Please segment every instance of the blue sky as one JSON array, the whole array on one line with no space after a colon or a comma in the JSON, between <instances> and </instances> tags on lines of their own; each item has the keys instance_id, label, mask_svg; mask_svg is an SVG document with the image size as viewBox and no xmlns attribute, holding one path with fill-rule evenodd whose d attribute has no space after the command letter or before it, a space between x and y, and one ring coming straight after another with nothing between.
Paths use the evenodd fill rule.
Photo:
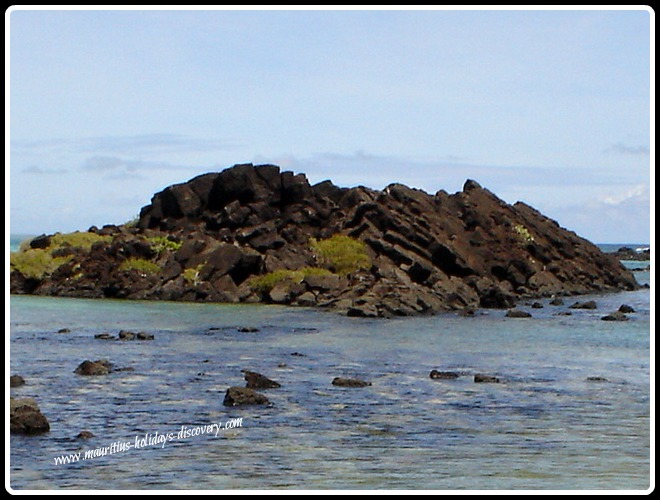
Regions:
<instances>
[{"instance_id":1,"label":"blue sky","mask_svg":"<svg viewBox=\"0 0 660 500\"><path fill-rule=\"evenodd\" d=\"M67 231L131 220L156 192L173 183L239 163L272 163L307 175L311 182L329 179L342 186L364 185L379 189L394 181L431 191L459 191L466 178L473 178L508 202L525 201L568 228L596 242L650 242L651 166L650 13L644 10L612 11L131 11L12 10L6 13L10 35L10 229L13 234Z\"/></svg>"}]
</instances>

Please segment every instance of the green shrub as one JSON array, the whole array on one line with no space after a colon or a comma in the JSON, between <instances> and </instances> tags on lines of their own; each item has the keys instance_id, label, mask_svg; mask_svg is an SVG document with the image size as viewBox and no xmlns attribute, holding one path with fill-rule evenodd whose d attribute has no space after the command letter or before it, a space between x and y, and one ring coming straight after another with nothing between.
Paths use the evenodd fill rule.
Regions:
<instances>
[{"instance_id":1,"label":"green shrub","mask_svg":"<svg viewBox=\"0 0 660 500\"><path fill-rule=\"evenodd\" d=\"M160 267L156 264L148 260L141 258L129 258L123 262L118 268L123 271L127 271L134 270L146 275L155 274L161 271Z\"/></svg>"},{"instance_id":2,"label":"green shrub","mask_svg":"<svg viewBox=\"0 0 660 500\"><path fill-rule=\"evenodd\" d=\"M28 278L41 279L53 272L62 265L71 260L72 256L52 257L51 252L41 249L31 249L23 251L10 253L10 269L17 271Z\"/></svg>"},{"instance_id":3,"label":"green shrub","mask_svg":"<svg viewBox=\"0 0 660 500\"><path fill-rule=\"evenodd\" d=\"M520 239L525 242L532 242L534 241L534 237L532 236L527 228L521 224L518 224L513 227L514 230L517 234Z\"/></svg>"},{"instance_id":4,"label":"green shrub","mask_svg":"<svg viewBox=\"0 0 660 500\"><path fill-rule=\"evenodd\" d=\"M330 238L318 241L312 238L310 241L310 247L315 254L318 262L331 271L338 274L343 275L349 274L358 270L367 269L371 266L371 260L367 252L366 244L363 242L345 235L335 235Z\"/></svg>"},{"instance_id":5,"label":"green shrub","mask_svg":"<svg viewBox=\"0 0 660 500\"><path fill-rule=\"evenodd\" d=\"M306 277L313 276L320 276L333 275L330 271L326 269L310 267L306 267L298 270L288 270L284 269L271 272L264 275L254 277L250 279L249 285L253 291L262 294L268 293L276 286L282 283L286 283L291 285L302 282Z\"/></svg>"},{"instance_id":6,"label":"green shrub","mask_svg":"<svg viewBox=\"0 0 660 500\"><path fill-rule=\"evenodd\" d=\"M193 268L186 268L182 274L185 280L190 284L195 286L199 284L201 280L199 279L199 275L201 271L205 264L201 264Z\"/></svg>"},{"instance_id":7,"label":"green shrub","mask_svg":"<svg viewBox=\"0 0 660 500\"><path fill-rule=\"evenodd\" d=\"M170 240L166 237L158 236L153 237L147 238L147 240L151 246L152 250L156 252L160 256L163 252L170 251L174 252L180 249L183 243Z\"/></svg>"}]
</instances>

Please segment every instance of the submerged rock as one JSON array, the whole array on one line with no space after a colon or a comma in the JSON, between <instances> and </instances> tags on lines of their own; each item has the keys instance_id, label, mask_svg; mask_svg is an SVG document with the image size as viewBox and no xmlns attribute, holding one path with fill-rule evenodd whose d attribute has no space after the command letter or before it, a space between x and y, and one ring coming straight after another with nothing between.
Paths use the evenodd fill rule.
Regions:
<instances>
[{"instance_id":1,"label":"submerged rock","mask_svg":"<svg viewBox=\"0 0 660 500\"><path fill-rule=\"evenodd\" d=\"M244 377L247 382L246 387L252 389L261 389L278 388L282 385L256 372L251 371L247 370L240 370L244 373Z\"/></svg>"},{"instance_id":2,"label":"submerged rock","mask_svg":"<svg viewBox=\"0 0 660 500\"><path fill-rule=\"evenodd\" d=\"M617 311L612 313L602 317L601 316L601 320L606 321L628 321L629 319L625 314L619 311Z\"/></svg>"},{"instance_id":3,"label":"submerged rock","mask_svg":"<svg viewBox=\"0 0 660 500\"><path fill-rule=\"evenodd\" d=\"M528 312L516 309L511 309L509 310L508 310L505 316L511 318L530 318L533 316Z\"/></svg>"},{"instance_id":4,"label":"submerged rock","mask_svg":"<svg viewBox=\"0 0 660 500\"><path fill-rule=\"evenodd\" d=\"M24 398L18 399L10 398L10 432L13 434L27 434L29 435L42 433L50 431L50 425L47 419L42 413L34 399L30 398Z\"/></svg>"},{"instance_id":5,"label":"submerged rock","mask_svg":"<svg viewBox=\"0 0 660 500\"><path fill-rule=\"evenodd\" d=\"M429 375L431 379L443 379L448 380L457 379L459 376L459 374L455 372L449 371L439 371L434 369L430 373L430 375Z\"/></svg>"},{"instance_id":6,"label":"submerged rock","mask_svg":"<svg viewBox=\"0 0 660 500\"><path fill-rule=\"evenodd\" d=\"M234 386L229 388L226 392L223 405L228 406L253 405L259 405L268 404L269 402L267 397L249 388L239 387Z\"/></svg>"},{"instance_id":7,"label":"submerged rock","mask_svg":"<svg viewBox=\"0 0 660 500\"><path fill-rule=\"evenodd\" d=\"M576 302L570 306L568 306L572 309L582 309L593 310L597 309L597 304L595 301L591 300L592 301L580 302Z\"/></svg>"},{"instance_id":8,"label":"submerged rock","mask_svg":"<svg viewBox=\"0 0 660 500\"><path fill-rule=\"evenodd\" d=\"M24 385L25 385L25 381L23 377L19 375L13 375L11 376L10 377L10 388L18 387Z\"/></svg>"},{"instance_id":9,"label":"submerged rock","mask_svg":"<svg viewBox=\"0 0 660 500\"><path fill-rule=\"evenodd\" d=\"M499 383L500 379L498 377L482 374L475 374L474 377L474 382L477 383Z\"/></svg>"},{"instance_id":10,"label":"submerged rock","mask_svg":"<svg viewBox=\"0 0 660 500\"><path fill-rule=\"evenodd\" d=\"M130 331L122 330L118 333L119 340L135 340L136 338L136 333Z\"/></svg>"},{"instance_id":11,"label":"submerged rock","mask_svg":"<svg viewBox=\"0 0 660 500\"><path fill-rule=\"evenodd\" d=\"M549 303L550 305L555 306L559 306L564 305L564 301L562 299L558 298L553 298Z\"/></svg>"},{"instance_id":12,"label":"submerged rock","mask_svg":"<svg viewBox=\"0 0 660 500\"><path fill-rule=\"evenodd\" d=\"M625 314L626 313L635 313L635 312L634 308L626 304L622 304L619 308L618 311Z\"/></svg>"},{"instance_id":13,"label":"submerged rock","mask_svg":"<svg viewBox=\"0 0 660 500\"><path fill-rule=\"evenodd\" d=\"M94 337L95 339L108 340L117 340L117 338L113 335L109 333L101 333L99 334L95 334Z\"/></svg>"},{"instance_id":14,"label":"submerged rock","mask_svg":"<svg viewBox=\"0 0 660 500\"><path fill-rule=\"evenodd\" d=\"M137 339L140 340L154 340L155 338L154 334L146 333L148 332L138 332L136 336Z\"/></svg>"},{"instance_id":15,"label":"submerged rock","mask_svg":"<svg viewBox=\"0 0 660 500\"><path fill-rule=\"evenodd\" d=\"M90 439L96 437L91 431L83 430L76 436L76 439Z\"/></svg>"},{"instance_id":16,"label":"submerged rock","mask_svg":"<svg viewBox=\"0 0 660 500\"><path fill-rule=\"evenodd\" d=\"M335 377L332 382L332 385L343 387L347 387L358 388L370 386L373 384L363 380L351 378Z\"/></svg>"}]
</instances>

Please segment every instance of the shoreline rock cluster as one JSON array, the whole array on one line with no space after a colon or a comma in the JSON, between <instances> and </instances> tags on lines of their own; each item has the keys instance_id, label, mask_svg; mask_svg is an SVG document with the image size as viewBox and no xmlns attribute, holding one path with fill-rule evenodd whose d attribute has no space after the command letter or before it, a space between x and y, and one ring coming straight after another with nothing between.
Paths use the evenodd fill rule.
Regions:
<instances>
[{"instance_id":1,"label":"shoreline rock cluster","mask_svg":"<svg viewBox=\"0 0 660 500\"><path fill-rule=\"evenodd\" d=\"M524 203L508 204L470 179L459 193L429 193L394 183L379 191L364 187L342 188L326 181L311 186L304 175L280 171L279 166L243 164L215 173L205 174L157 193L141 212L136 224L110 225L68 238L62 235L45 235L31 240L24 251L12 261L11 293L79 297L221 302L260 302L332 309L351 316L378 317L407 316L477 308L512 308L521 299L638 289L634 275L617 260ZM328 243L329 259L319 250L324 241ZM37 270L35 261L48 263Z\"/></svg>"}]
</instances>

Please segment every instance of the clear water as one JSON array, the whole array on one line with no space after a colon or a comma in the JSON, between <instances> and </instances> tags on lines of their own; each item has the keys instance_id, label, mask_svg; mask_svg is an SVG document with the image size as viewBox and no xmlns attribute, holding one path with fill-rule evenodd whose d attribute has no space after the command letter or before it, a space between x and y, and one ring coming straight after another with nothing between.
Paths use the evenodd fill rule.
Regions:
<instances>
[{"instance_id":1,"label":"clear water","mask_svg":"<svg viewBox=\"0 0 660 500\"><path fill-rule=\"evenodd\" d=\"M488 311L471 319L449 315L391 320L349 318L313 310L263 306L165 303L12 296L10 301L11 373L22 375L28 384L11 390L13 397L35 396L51 424L51 432L38 436L11 436L10 483L13 489L488 489L647 489L650 482L650 290L594 296L599 305L598 311L573 310L573 316L555 316L569 305L531 309L533 320L504 318L504 311ZM142 437L242 417L243 427L139 449L63 465L54 463L54 457ZM264 391L273 404L268 407L227 408L221 404L228 386L245 384L240 369L256 370L282 383L282 388ZM102 358L136 369L98 377L82 377L72 373L81 360ZM155 333L153 342L116 342L93 339L94 334L122 329ZM625 302L637 310L626 323L602 322L599 318ZM373 382L371 387L356 389L334 387L330 383L335 376L359 377ZM463 375L456 381L431 380L427 375L433 369L460 371ZM480 372L500 376L502 384L474 384L471 375ZM91 430L97 437L84 441L74 439L81 430ZM238 326L258 327L260 332L239 333ZM639 282L649 282L649 273L637 273ZM587 381L587 377L606 377L604 382ZM71 333L55 333L66 326Z\"/></svg>"}]
</instances>

